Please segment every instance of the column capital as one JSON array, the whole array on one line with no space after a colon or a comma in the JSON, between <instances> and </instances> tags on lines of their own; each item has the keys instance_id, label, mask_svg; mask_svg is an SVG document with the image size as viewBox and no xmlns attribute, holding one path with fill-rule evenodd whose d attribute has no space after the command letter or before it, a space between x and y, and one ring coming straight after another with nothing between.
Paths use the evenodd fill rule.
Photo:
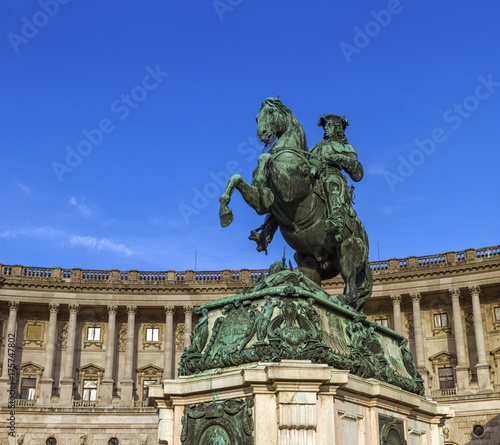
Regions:
<instances>
[{"instance_id":1,"label":"column capital","mask_svg":"<svg viewBox=\"0 0 500 445\"><path fill-rule=\"evenodd\" d=\"M480 291L480 286L476 285L470 285L468 288L471 295L474 296L479 296L481 289Z\"/></svg>"},{"instance_id":2,"label":"column capital","mask_svg":"<svg viewBox=\"0 0 500 445\"><path fill-rule=\"evenodd\" d=\"M52 313L57 313L59 309L59 303L49 303L49 312Z\"/></svg>"},{"instance_id":3,"label":"column capital","mask_svg":"<svg viewBox=\"0 0 500 445\"><path fill-rule=\"evenodd\" d=\"M164 308L166 315L173 315L175 311L175 306L164 306Z\"/></svg>"},{"instance_id":4,"label":"column capital","mask_svg":"<svg viewBox=\"0 0 500 445\"><path fill-rule=\"evenodd\" d=\"M20 303L17 301L10 301L8 302L9 310L13 310L17 311L19 308Z\"/></svg>"},{"instance_id":5,"label":"column capital","mask_svg":"<svg viewBox=\"0 0 500 445\"><path fill-rule=\"evenodd\" d=\"M134 316L137 312L137 308L138 310L137 306L127 306L126 308L127 312L129 315L134 314Z\"/></svg>"},{"instance_id":6,"label":"column capital","mask_svg":"<svg viewBox=\"0 0 500 445\"><path fill-rule=\"evenodd\" d=\"M187 314L191 314L193 309L193 306L190 306L188 305L183 307L185 313Z\"/></svg>"},{"instance_id":7,"label":"column capital","mask_svg":"<svg viewBox=\"0 0 500 445\"><path fill-rule=\"evenodd\" d=\"M109 314L116 314L118 310L118 306L116 305L108 305L107 308Z\"/></svg>"},{"instance_id":8,"label":"column capital","mask_svg":"<svg viewBox=\"0 0 500 445\"><path fill-rule=\"evenodd\" d=\"M80 309L80 305L76 304L69 304L68 307L70 314L75 313L76 315Z\"/></svg>"},{"instance_id":9,"label":"column capital","mask_svg":"<svg viewBox=\"0 0 500 445\"><path fill-rule=\"evenodd\" d=\"M419 292L413 292L415 293L410 293L410 298L412 302L418 302L418 304L421 300L421 293Z\"/></svg>"},{"instance_id":10,"label":"column capital","mask_svg":"<svg viewBox=\"0 0 500 445\"><path fill-rule=\"evenodd\" d=\"M452 299L459 299L461 293L459 288L449 288L449 290L448 290L450 294Z\"/></svg>"},{"instance_id":11,"label":"column capital","mask_svg":"<svg viewBox=\"0 0 500 445\"><path fill-rule=\"evenodd\" d=\"M402 302L402 298L400 294L391 294L390 297L391 300L393 305L400 304Z\"/></svg>"}]
</instances>

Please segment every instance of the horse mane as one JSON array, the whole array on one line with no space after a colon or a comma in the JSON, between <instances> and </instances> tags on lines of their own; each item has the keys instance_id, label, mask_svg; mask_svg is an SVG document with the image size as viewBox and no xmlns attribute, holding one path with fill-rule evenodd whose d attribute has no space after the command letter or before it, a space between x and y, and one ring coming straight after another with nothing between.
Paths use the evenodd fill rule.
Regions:
<instances>
[{"instance_id":1,"label":"horse mane","mask_svg":"<svg viewBox=\"0 0 500 445\"><path fill-rule=\"evenodd\" d=\"M260 108L259 112L266 106L273 108L282 114L284 114L289 124L288 130L286 131L287 135L284 134L286 142L293 137L298 140L299 147L293 147L304 151L308 151L307 143L305 133L302 126L288 107L283 104L278 97L275 98L271 97L266 99L265 99Z\"/></svg>"}]
</instances>

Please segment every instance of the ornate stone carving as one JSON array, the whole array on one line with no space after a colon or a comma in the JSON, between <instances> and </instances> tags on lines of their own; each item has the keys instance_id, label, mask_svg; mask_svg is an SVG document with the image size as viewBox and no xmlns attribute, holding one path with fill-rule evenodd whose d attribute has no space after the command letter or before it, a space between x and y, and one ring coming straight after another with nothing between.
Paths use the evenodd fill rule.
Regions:
<instances>
[{"instance_id":1,"label":"ornate stone carving","mask_svg":"<svg viewBox=\"0 0 500 445\"><path fill-rule=\"evenodd\" d=\"M71 315L71 313L78 313L79 309L80 311L80 306L77 304L70 304L68 305L68 309Z\"/></svg>"},{"instance_id":2,"label":"ornate stone carving","mask_svg":"<svg viewBox=\"0 0 500 445\"><path fill-rule=\"evenodd\" d=\"M57 347L62 350L66 349L68 334L69 323L67 322L61 322L60 324L59 322L58 339L58 343Z\"/></svg>"},{"instance_id":3,"label":"ornate stone carving","mask_svg":"<svg viewBox=\"0 0 500 445\"><path fill-rule=\"evenodd\" d=\"M132 306L130 305L126 307L127 312L129 315L132 314L136 315L137 313L137 306Z\"/></svg>"},{"instance_id":4,"label":"ornate stone carving","mask_svg":"<svg viewBox=\"0 0 500 445\"><path fill-rule=\"evenodd\" d=\"M474 319L472 307L470 304L469 304L461 306L461 307L464 313L465 327L467 335L475 335L474 326Z\"/></svg>"},{"instance_id":5,"label":"ornate stone carving","mask_svg":"<svg viewBox=\"0 0 500 445\"><path fill-rule=\"evenodd\" d=\"M479 296L479 295L481 291L480 286L476 285L470 285L468 288L471 295L474 296Z\"/></svg>"},{"instance_id":6,"label":"ornate stone carving","mask_svg":"<svg viewBox=\"0 0 500 445\"><path fill-rule=\"evenodd\" d=\"M278 281L279 285L239 294L209 303L193 310L202 315L193 333L191 346L185 349L179 364L179 375L184 376L207 370L258 362L278 362L284 359L303 360L330 365L337 369L349 369L353 374L366 378L374 378L394 384L410 392L423 394L423 382L412 360L411 354L406 345L404 337L367 319L366 315L354 312L348 306L332 302L331 297L325 297L321 290L315 294L310 291L286 281L282 283ZM395 338L399 344L399 350L392 347Z\"/></svg>"},{"instance_id":7,"label":"ornate stone carving","mask_svg":"<svg viewBox=\"0 0 500 445\"><path fill-rule=\"evenodd\" d=\"M102 349L103 347L104 339L105 325L101 323L85 323L83 330L83 347L86 348ZM100 329L99 335L99 339L88 339L88 332L89 328Z\"/></svg>"},{"instance_id":8,"label":"ornate stone carving","mask_svg":"<svg viewBox=\"0 0 500 445\"><path fill-rule=\"evenodd\" d=\"M405 436L404 421L396 418L387 416L379 415L379 431L380 445L407 445L407 441L405 440Z\"/></svg>"},{"instance_id":9,"label":"ornate stone carving","mask_svg":"<svg viewBox=\"0 0 500 445\"><path fill-rule=\"evenodd\" d=\"M421 301L421 296L420 292L410 293L410 298L412 302L412 303L416 302L420 303Z\"/></svg>"},{"instance_id":10,"label":"ornate stone carving","mask_svg":"<svg viewBox=\"0 0 500 445\"><path fill-rule=\"evenodd\" d=\"M402 300L402 298L400 294L391 294L390 297L391 301L393 305L397 304L401 304Z\"/></svg>"},{"instance_id":11,"label":"ornate stone carving","mask_svg":"<svg viewBox=\"0 0 500 445\"><path fill-rule=\"evenodd\" d=\"M9 309L10 311L14 310L18 312L20 303L17 301L9 301L8 304Z\"/></svg>"},{"instance_id":12,"label":"ornate stone carving","mask_svg":"<svg viewBox=\"0 0 500 445\"><path fill-rule=\"evenodd\" d=\"M176 351L183 351L184 349L184 332L185 326L184 328L184 323L179 323L176 325L175 334L175 343Z\"/></svg>"},{"instance_id":13,"label":"ornate stone carving","mask_svg":"<svg viewBox=\"0 0 500 445\"><path fill-rule=\"evenodd\" d=\"M126 346L127 332L127 324L125 323L121 323L118 330L118 350L121 351L125 351Z\"/></svg>"},{"instance_id":14,"label":"ornate stone carving","mask_svg":"<svg viewBox=\"0 0 500 445\"><path fill-rule=\"evenodd\" d=\"M116 314L118 310L118 306L116 305L108 305L107 308L109 314Z\"/></svg>"},{"instance_id":15,"label":"ornate stone carving","mask_svg":"<svg viewBox=\"0 0 500 445\"><path fill-rule=\"evenodd\" d=\"M254 427L252 410L253 404L253 398L250 397L245 399L230 399L219 402L206 402L186 406L182 420L181 442L186 444L195 444L216 443L222 445L254 445Z\"/></svg>"},{"instance_id":16,"label":"ornate stone carving","mask_svg":"<svg viewBox=\"0 0 500 445\"><path fill-rule=\"evenodd\" d=\"M54 312L57 313L59 309L59 303L49 303L49 312L54 313Z\"/></svg>"},{"instance_id":17,"label":"ornate stone carving","mask_svg":"<svg viewBox=\"0 0 500 445\"><path fill-rule=\"evenodd\" d=\"M168 315L173 316L175 311L175 306L166 306L165 305L164 310L167 316Z\"/></svg>"},{"instance_id":18,"label":"ornate stone carving","mask_svg":"<svg viewBox=\"0 0 500 445\"><path fill-rule=\"evenodd\" d=\"M408 333L408 338L410 339L414 339L414 328L413 313L411 312L407 312L405 313L406 317L406 330Z\"/></svg>"},{"instance_id":19,"label":"ornate stone carving","mask_svg":"<svg viewBox=\"0 0 500 445\"><path fill-rule=\"evenodd\" d=\"M24 335L23 346L31 345L32 346L42 347L44 338L45 323L40 321L33 320L26 323L24 331Z\"/></svg>"},{"instance_id":20,"label":"ornate stone carving","mask_svg":"<svg viewBox=\"0 0 500 445\"><path fill-rule=\"evenodd\" d=\"M450 288L449 291L450 295L452 299L459 299L461 294L459 288Z\"/></svg>"}]
</instances>

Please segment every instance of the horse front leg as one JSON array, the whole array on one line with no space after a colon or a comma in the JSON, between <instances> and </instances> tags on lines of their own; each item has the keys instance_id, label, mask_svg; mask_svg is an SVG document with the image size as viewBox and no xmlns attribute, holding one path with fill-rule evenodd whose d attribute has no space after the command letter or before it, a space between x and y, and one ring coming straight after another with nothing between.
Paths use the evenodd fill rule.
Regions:
<instances>
[{"instance_id":1,"label":"horse front leg","mask_svg":"<svg viewBox=\"0 0 500 445\"><path fill-rule=\"evenodd\" d=\"M222 227L226 227L230 225L234 218L233 212L228 206L231 199L232 194L237 187L239 182L244 180L239 174L235 174L228 179L228 184L225 190L219 199L220 203L220 207L219 214L220 222Z\"/></svg>"},{"instance_id":2,"label":"horse front leg","mask_svg":"<svg viewBox=\"0 0 500 445\"><path fill-rule=\"evenodd\" d=\"M251 208L252 207L257 213L262 214L266 213L267 209L264 209L262 205L258 188L249 184L243 179L241 175L235 174L229 180L226 189L219 199L221 205L220 206L219 216L222 227L226 227L231 224L234 218L232 211L228 206L231 199L232 194L234 190L238 190L243 198Z\"/></svg>"}]
</instances>

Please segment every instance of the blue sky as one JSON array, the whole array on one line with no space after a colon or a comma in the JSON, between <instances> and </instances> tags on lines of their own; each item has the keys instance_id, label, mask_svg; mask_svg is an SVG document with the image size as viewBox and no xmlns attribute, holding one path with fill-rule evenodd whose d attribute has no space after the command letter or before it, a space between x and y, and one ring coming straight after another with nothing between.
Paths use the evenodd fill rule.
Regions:
<instances>
[{"instance_id":1,"label":"blue sky","mask_svg":"<svg viewBox=\"0 0 500 445\"><path fill-rule=\"evenodd\" d=\"M3 1L0 6L1 93L0 146L3 154L0 169L0 263L64 268L162 270L264 268L280 256L285 242L277 236L266 258L246 236L263 221L236 194L232 202L235 221L223 230L218 222L218 198L229 173L238 172L249 180L263 146L255 138L255 116L264 98L278 95L303 124L310 148L323 137L316 123L321 114L345 114L351 123L346 133L365 169L365 178L356 185L355 207L367 229L371 244L371 261L498 245L499 208L500 76L498 25L500 4L492 0L423 2L407 0L339 2L318 1L202 0L84 1L69 0Z\"/></svg>"}]
</instances>

